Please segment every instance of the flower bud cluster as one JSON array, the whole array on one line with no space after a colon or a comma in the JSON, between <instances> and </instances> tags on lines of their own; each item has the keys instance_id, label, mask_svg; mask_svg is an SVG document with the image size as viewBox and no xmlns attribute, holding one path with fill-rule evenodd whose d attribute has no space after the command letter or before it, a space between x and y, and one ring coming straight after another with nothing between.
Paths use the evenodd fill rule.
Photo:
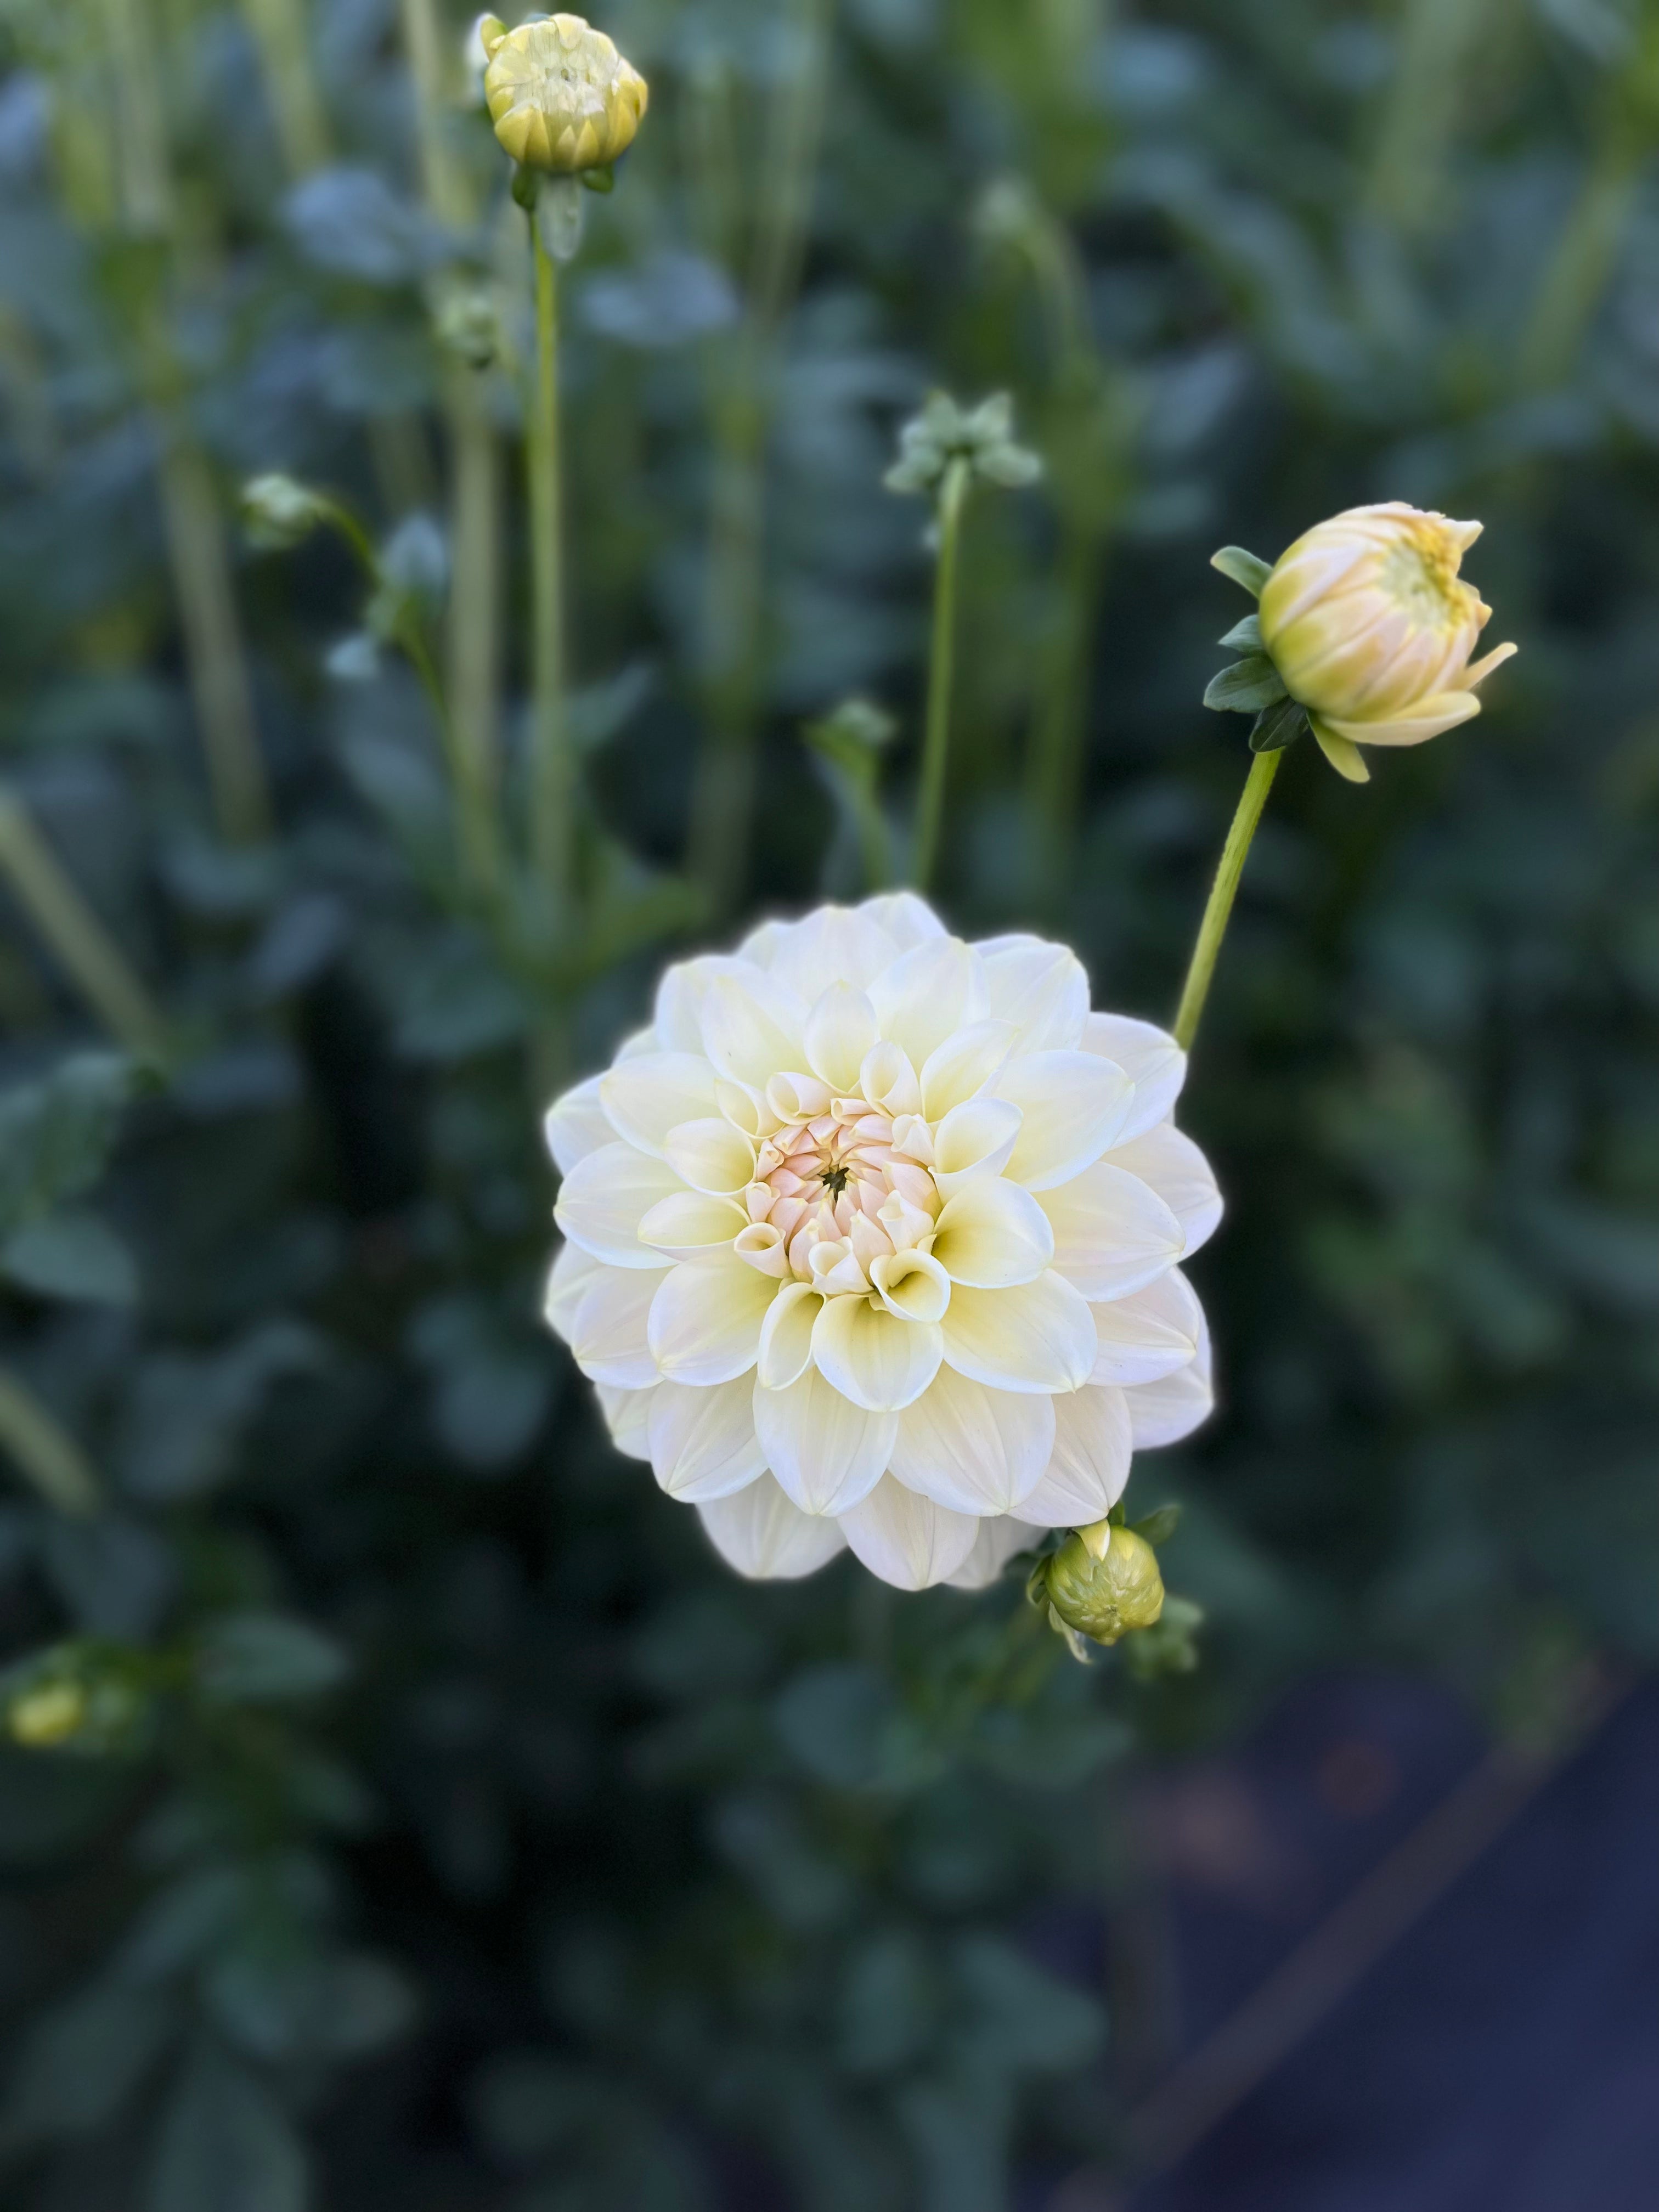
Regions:
<instances>
[{"instance_id":1,"label":"flower bud cluster","mask_svg":"<svg viewBox=\"0 0 1659 2212\"><path fill-rule=\"evenodd\" d=\"M945 392L932 392L919 414L901 428L899 458L886 472L883 481L889 491L936 495L952 462L965 463L974 475L1004 488L1020 489L1036 481L1042 474L1040 457L1013 441L1012 403L1007 392L994 394L970 410L963 408Z\"/></svg>"}]
</instances>

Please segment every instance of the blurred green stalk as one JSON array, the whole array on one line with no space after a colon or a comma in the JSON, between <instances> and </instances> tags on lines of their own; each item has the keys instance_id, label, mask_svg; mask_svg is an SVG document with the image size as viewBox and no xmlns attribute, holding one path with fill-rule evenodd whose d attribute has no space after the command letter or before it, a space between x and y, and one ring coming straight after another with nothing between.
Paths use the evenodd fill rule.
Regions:
<instances>
[{"instance_id":1,"label":"blurred green stalk","mask_svg":"<svg viewBox=\"0 0 1659 2212\"><path fill-rule=\"evenodd\" d=\"M0 1368L0 1444L46 1504L65 1515L85 1519L100 1510L105 1501L98 1476L79 1443L16 1375Z\"/></svg>"},{"instance_id":2,"label":"blurred green stalk","mask_svg":"<svg viewBox=\"0 0 1659 2212\"><path fill-rule=\"evenodd\" d=\"M137 318L138 369L161 441L160 479L166 532L195 708L204 752L216 820L222 837L233 843L258 842L270 832L270 809L224 533L210 470L186 424L183 380L167 327L162 276ZM156 240L166 248L168 264L177 258L177 210L168 160L165 112L156 72L155 29L143 0L102 0L114 88L113 109L120 206L125 229L135 240Z\"/></svg>"},{"instance_id":3,"label":"blurred green stalk","mask_svg":"<svg viewBox=\"0 0 1659 2212\"><path fill-rule=\"evenodd\" d=\"M692 793L689 863L715 913L728 911L740 894L751 842L757 783L756 754L764 672L764 468L772 420L778 334L799 284L821 137L830 20L827 0L796 0L799 65L774 104L759 179L748 194L740 186L727 100L714 100L703 88L696 163L711 250L731 263L740 206L754 208L756 232L740 324L716 357L710 426L714 459L705 610L707 726Z\"/></svg>"},{"instance_id":4,"label":"blurred green stalk","mask_svg":"<svg viewBox=\"0 0 1659 2212\"><path fill-rule=\"evenodd\" d=\"M15 795L0 787L0 872L63 967L116 1041L137 1057L158 1064L166 1058L166 1025L149 994Z\"/></svg>"},{"instance_id":5,"label":"blurred green stalk","mask_svg":"<svg viewBox=\"0 0 1659 2212\"><path fill-rule=\"evenodd\" d=\"M497 720L501 544L501 478L497 440L477 372L457 362L447 373L445 393L452 472L447 674L463 862L471 878L488 892L500 890L504 876L498 811L500 775ZM438 222L457 232L470 229L477 215L466 181L447 142L446 121L455 40L447 40L434 0L403 0L404 35L416 96L416 122L422 184L427 207Z\"/></svg>"},{"instance_id":6,"label":"blurred green stalk","mask_svg":"<svg viewBox=\"0 0 1659 2212\"><path fill-rule=\"evenodd\" d=\"M1398 62L1385 102L1364 195L1372 212L1402 228L1427 228L1446 195L1446 158L1465 107L1470 72L1494 14L1493 0L1407 0L1401 12Z\"/></svg>"},{"instance_id":7,"label":"blurred green stalk","mask_svg":"<svg viewBox=\"0 0 1659 2212\"><path fill-rule=\"evenodd\" d=\"M331 156L328 122L312 64L306 0L241 0L242 10L258 48L287 170L291 176L302 177L325 166Z\"/></svg>"},{"instance_id":8,"label":"blurred green stalk","mask_svg":"<svg viewBox=\"0 0 1659 2212\"><path fill-rule=\"evenodd\" d=\"M531 755L531 849L556 936L566 930L573 875L574 765L566 706L560 465L557 270L543 243L533 210L529 222L535 275L537 348L536 378L527 442L532 552L533 711Z\"/></svg>"},{"instance_id":9,"label":"blurred green stalk","mask_svg":"<svg viewBox=\"0 0 1659 2212\"><path fill-rule=\"evenodd\" d=\"M940 489L937 513L939 541L933 594L927 713L911 872L915 887L925 893L928 889L936 860L943 817L954 674L957 559L962 513L969 488L970 464L958 457L949 461Z\"/></svg>"},{"instance_id":10,"label":"blurred green stalk","mask_svg":"<svg viewBox=\"0 0 1659 2212\"><path fill-rule=\"evenodd\" d=\"M1255 754L1224 848L1198 934L1172 1032L1183 1050L1190 1053L1200 1023L1220 948L1231 914L1245 860L1283 756L1281 750Z\"/></svg>"}]
</instances>

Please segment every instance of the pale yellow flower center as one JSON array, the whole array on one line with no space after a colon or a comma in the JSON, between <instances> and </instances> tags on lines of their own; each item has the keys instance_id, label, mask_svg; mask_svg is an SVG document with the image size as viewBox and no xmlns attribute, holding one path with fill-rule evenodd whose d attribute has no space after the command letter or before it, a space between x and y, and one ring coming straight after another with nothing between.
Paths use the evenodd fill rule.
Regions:
<instances>
[{"instance_id":1,"label":"pale yellow flower center","mask_svg":"<svg viewBox=\"0 0 1659 2212\"><path fill-rule=\"evenodd\" d=\"M1482 610L1478 593L1458 576L1462 550L1449 533L1425 517L1414 520L1383 556L1375 580L1417 629L1452 633L1480 616Z\"/></svg>"},{"instance_id":2,"label":"pale yellow flower center","mask_svg":"<svg viewBox=\"0 0 1659 2212\"><path fill-rule=\"evenodd\" d=\"M751 1224L775 1230L790 1274L830 1293L869 1291L871 1265L904 1249L929 1250L941 1200L927 1163L933 1152L927 1125L915 1115L891 1116L858 1095L832 1097L799 1099L800 1110L762 1142L746 1201Z\"/></svg>"}]
</instances>

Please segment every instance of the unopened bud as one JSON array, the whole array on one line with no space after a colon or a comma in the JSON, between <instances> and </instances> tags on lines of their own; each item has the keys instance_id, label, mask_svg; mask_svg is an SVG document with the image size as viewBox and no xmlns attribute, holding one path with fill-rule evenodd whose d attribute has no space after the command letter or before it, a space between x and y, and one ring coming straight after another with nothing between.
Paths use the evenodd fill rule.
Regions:
<instances>
[{"instance_id":1,"label":"unopened bud","mask_svg":"<svg viewBox=\"0 0 1659 2212\"><path fill-rule=\"evenodd\" d=\"M15 1741L28 1748L47 1748L66 1742L78 1732L86 1716L87 1697L81 1685L67 1681L44 1682L16 1695L6 1712L9 1728Z\"/></svg>"},{"instance_id":2,"label":"unopened bud","mask_svg":"<svg viewBox=\"0 0 1659 2212\"><path fill-rule=\"evenodd\" d=\"M558 14L506 31L497 18L482 18L477 30L488 60L483 83L486 102L497 138L508 154L527 167L568 175L606 167L630 146L649 100L647 82L619 53L611 39L574 15Z\"/></svg>"},{"instance_id":3,"label":"unopened bud","mask_svg":"<svg viewBox=\"0 0 1659 2212\"><path fill-rule=\"evenodd\" d=\"M1040 457L1013 441L1012 400L1007 393L995 393L971 410L962 409L947 393L936 391L929 396L918 415L901 428L899 457L883 478L885 488L896 492L936 494L953 461L963 464L973 475L1005 488L1018 489L1033 483L1042 474Z\"/></svg>"},{"instance_id":4,"label":"unopened bud","mask_svg":"<svg viewBox=\"0 0 1659 2212\"><path fill-rule=\"evenodd\" d=\"M246 533L252 544L264 550L285 550L299 544L326 518L327 505L320 495L286 474L273 471L248 480L242 488L241 509Z\"/></svg>"},{"instance_id":5,"label":"unopened bud","mask_svg":"<svg viewBox=\"0 0 1659 2212\"><path fill-rule=\"evenodd\" d=\"M1059 1626L1076 1631L1097 1643L1110 1645L1131 1631L1147 1628L1158 1620L1164 1606L1165 1590L1152 1547L1131 1529L1103 1521L1073 1534L1040 1568L1051 1613Z\"/></svg>"}]
</instances>

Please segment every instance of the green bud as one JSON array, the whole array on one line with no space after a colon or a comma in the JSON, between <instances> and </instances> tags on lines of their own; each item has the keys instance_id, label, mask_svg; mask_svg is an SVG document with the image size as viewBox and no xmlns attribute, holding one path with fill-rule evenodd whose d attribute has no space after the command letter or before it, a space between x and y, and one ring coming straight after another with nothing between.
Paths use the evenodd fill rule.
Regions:
<instances>
[{"instance_id":1,"label":"green bud","mask_svg":"<svg viewBox=\"0 0 1659 2212\"><path fill-rule=\"evenodd\" d=\"M32 1750L52 1749L94 1755L131 1748L140 1737L150 1704L143 1658L114 1646L88 1639L58 1644L23 1661L0 1675L0 1706L7 1732L16 1744Z\"/></svg>"},{"instance_id":2,"label":"green bud","mask_svg":"<svg viewBox=\"0 0 1659 2212\"><path fill-rule=\"evenodd\" d=\"M1042 475L1040 457L1013 442L1012 399L1006 392L992 395L971 410L963 410L947 393L931 393L918 414L901 428L898 458L883 478L886 489L902 494L936 495L952 462L965 461L975 477L1004 488L1022 488Z\"/></svg>"},{"instance_id":3,"label":"green bud","mask_svg":"<svg viewBox=\"0 0 1659 2212\"><path fill-rule=\"evenodd\" d=\"M487 287L459 283L447 290L434 312L434 332L443 347L477 370L489 368L496 357L500 343L500 326L494 301Z\"/></svg>"},{"instance_id":4,"label":"green bud","mask_svg":"<svg viewBox=\"0 0 1659 2212\"><path fill-rule=\"evenodd\" d=\"M1144 1539L1128 1528L1103 1521L1073 1533L1057 1552L1041 1563L1028 1594L1035 1595L1039 1574L1054 1624L1105 1645L1114 1644L1128 1632L1148 1628L1159 1620L1164 1603L1164 1587L1155 1553Z\"/></svg>"},{"instance_id":5,"label":"green bud","mask_svg":"<svg viewBox=\"0 0 1659 2212\"><path fill-rule=\"evenodd\" d=\"M253 545L265 550L286 550L298 544L328 517L328 504L321 495L284 473L270 471L246 481L241 490L241 511L246 532Z\"/></svg>"}]
</instances>

